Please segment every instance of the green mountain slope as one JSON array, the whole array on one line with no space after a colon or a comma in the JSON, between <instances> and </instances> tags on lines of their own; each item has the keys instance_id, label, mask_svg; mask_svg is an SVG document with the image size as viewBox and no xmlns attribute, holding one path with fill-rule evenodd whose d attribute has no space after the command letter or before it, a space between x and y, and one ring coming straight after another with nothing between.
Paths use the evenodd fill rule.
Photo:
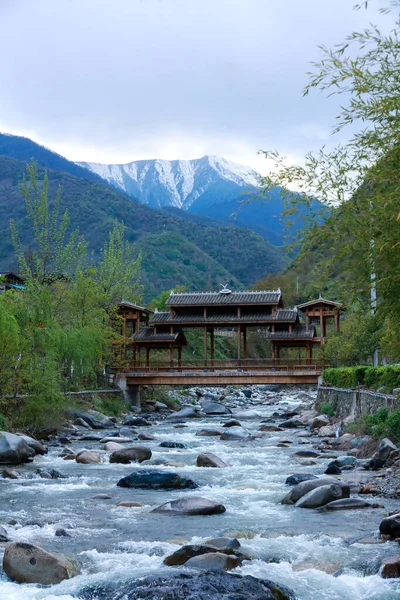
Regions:
<instances>
[{"instance_id":1,"label":"green mountain slope","mask_svg":"<svg viewBox=\"0 0 400 600\"><path fill-rule=\"evenodd\" d=\"M146 297L152 297L163 289L177 285L185 285L190 289L218 289L220 284L229 282L234 287L246 286L268 273L279 271L284 265L286 259L280 249L274 247L250 230L233 226L211 227L203 223L198 223L164 211L150 208L131 199L103 183L79 178L67 173L49 170L49 197L53 198L59 185L62 193L62 206L69 210L72 228L78 227L95 252L100 250L116 218L126 224L126 237L143 252L143 278L146 288ZM30 235L28 224L25 220L24 202L18 191L18 184L25 171L25 163L0 155L0 272L15 267L9 229L9 219L13 218L19 226L23 243L28 244Z\"/></svg>"}]
</instances>

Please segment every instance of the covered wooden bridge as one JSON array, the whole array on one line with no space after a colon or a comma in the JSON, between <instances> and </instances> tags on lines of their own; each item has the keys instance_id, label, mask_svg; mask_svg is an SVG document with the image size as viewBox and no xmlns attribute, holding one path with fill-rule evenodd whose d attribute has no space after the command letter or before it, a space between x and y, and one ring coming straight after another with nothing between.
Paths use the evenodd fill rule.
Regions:
<instances>
[{"instance_id":1,"label":"covered wooden bridge","mask_svg":"<svg viewBox=\"0 0 400 600\"><path fill-rule=\"evenodd\" d=\"M315 383L323 367L321 359L313 360L313 347L322 345L326 337L328 319L334 319L335 328L339 330L341 304L320 298L291 309L284 308L281 290L233 292L224 288L218 292L171 293L166 304L168 310L150 314L148 310L134 305L129 306L131 311L135 312L135 329L125 343L125 357L128 367L123 375L130 386L138 383L155 384L172 384L263 383ZM218 362L215 358L215 331L236 331L237 337L237 359ZM184 329L196 329L203 332L204 359L200 361L182 361L182 348L187 344ZM271 342L272 358L256 360L248 356L248 330L256 330ZM305 357L294 359L281 358L281 348L304 349ZM155 352L160 349L169 351L169 360L162 362L155 360ZM127 310L126 303L120 309Z\"/></svg>"}]
</instances>

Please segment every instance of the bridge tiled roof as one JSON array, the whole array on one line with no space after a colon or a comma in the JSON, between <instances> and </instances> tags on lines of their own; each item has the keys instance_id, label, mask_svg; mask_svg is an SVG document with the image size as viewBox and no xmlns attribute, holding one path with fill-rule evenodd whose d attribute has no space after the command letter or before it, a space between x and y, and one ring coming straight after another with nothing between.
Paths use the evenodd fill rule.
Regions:
<instances>
[{"instance_id":1,"label":"bridge tiled roof","mask_svg":"<svg viewBox=\"0 0 400 600\"><path fill-rule=\"evenodd\" d=\"M175 314L172 318L168 311L157 312L151 317L150 322L157 324L171 324L190 323L203 324L240 322L247 323L251 322L258 323L283 322L288 323L294 323L298 319L298 315L297 311L289 309L278 309L275 315L254 313L244 314L239 317L235 314L231 314L209 315L205 317L199 314Z\"/></svg>"},{"instance_id":2,"label":"bridge tiled roof","mask_svg":"<svg viewBox=\"0 0 400 600\"><path fill-rule=\"evenodd\" d=\"M275 291L249 291L222 293L220 292L197 292L185 293L187 292L177 293L171 292L166 304L169 306L206 306L219 305L270 304L275 305L279 303L281 299L281 290Z\"/></svg>"},{"instance_id":3,"label":"bridge tiled roof","mask_svg":"<svg viewBox=\"0 0 400 600\"><path fill-rule=\"evenodd\" d=\"M329 306L340 308L343 308L342 304L338 302L330 300L325 299L320 296L318 299L313 300L297 305L298 309L302 310L309 307L320 304L325 304Z\"/></svg>"},{"instance_id":4,"label":"bridge tiled roof","mask_svg":"<svg viewBox=\"0 0 400 600\"><path fill-rule=\"evenodd\" d=\"M298 325L293 328L292 332L287 331L283 331L267 332L266 337L268 339L312 339L316 334L315 327L311 326L308 330L305 325Z\"/></svg>"},{"instance_id":5,"label":"bridge tiled roof","mask_svg":"<svg viewBox=\"0 0 400 600\"><path fill-rule=\"evenodd\" d=\"M172 334L168 332L164 333L154 333L153 327L141 327L133 336L134 341L146 341L152 342L163 341L172 342L176 341L180 334L182 333L179 331L172 333Z\"/></svg>"}]
</instances>

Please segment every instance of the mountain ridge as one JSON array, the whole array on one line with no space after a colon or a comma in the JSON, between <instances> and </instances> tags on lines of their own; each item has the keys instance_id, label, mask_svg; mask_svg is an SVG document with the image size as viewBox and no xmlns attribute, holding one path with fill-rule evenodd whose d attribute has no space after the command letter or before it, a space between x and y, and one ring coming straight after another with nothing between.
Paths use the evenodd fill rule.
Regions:
<instances>
[{"instance_id":1,"label":"mountain ridge","mask_svg":"<svg viewBox=\"0 0 400 600\"><path fill-rule=\"evenodd\" d=\"M101 177L111 185L138 199L145 204L155 207L171 206L186 210L194 204L204 204L231 200L240 194L242 190L257 187L259 175L252 169L213 155L207 155L197 159L185 160L171 160L157 159L133 161L123 164L111 164L84 162L77 162L76 164Z\"/></svg>"}]
</instances>

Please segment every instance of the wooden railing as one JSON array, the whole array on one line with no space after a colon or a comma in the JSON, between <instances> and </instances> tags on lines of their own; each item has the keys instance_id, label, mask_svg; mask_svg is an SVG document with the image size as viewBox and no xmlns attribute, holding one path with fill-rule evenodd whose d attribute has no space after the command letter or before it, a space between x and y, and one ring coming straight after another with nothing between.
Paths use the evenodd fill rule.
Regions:
<instances>
[{"instance_id":1,"label":"wooden railing","mask_svg":"<svg viewBox=\"0 0 400 600\"><path fill-rule=\"evenodd\" d=\"M328 366L321 360L293 359L266 359L212 360L210 359L206 361L176 361L172 362L166 361L161 362L155 361L148 365L142 364L130 365L129 372L134 373L141 373L192 372L192 373L224 371L250 372L258 373L271 371L296 372L300 371L319 372Z\"/></svg>"}]
</instances>

